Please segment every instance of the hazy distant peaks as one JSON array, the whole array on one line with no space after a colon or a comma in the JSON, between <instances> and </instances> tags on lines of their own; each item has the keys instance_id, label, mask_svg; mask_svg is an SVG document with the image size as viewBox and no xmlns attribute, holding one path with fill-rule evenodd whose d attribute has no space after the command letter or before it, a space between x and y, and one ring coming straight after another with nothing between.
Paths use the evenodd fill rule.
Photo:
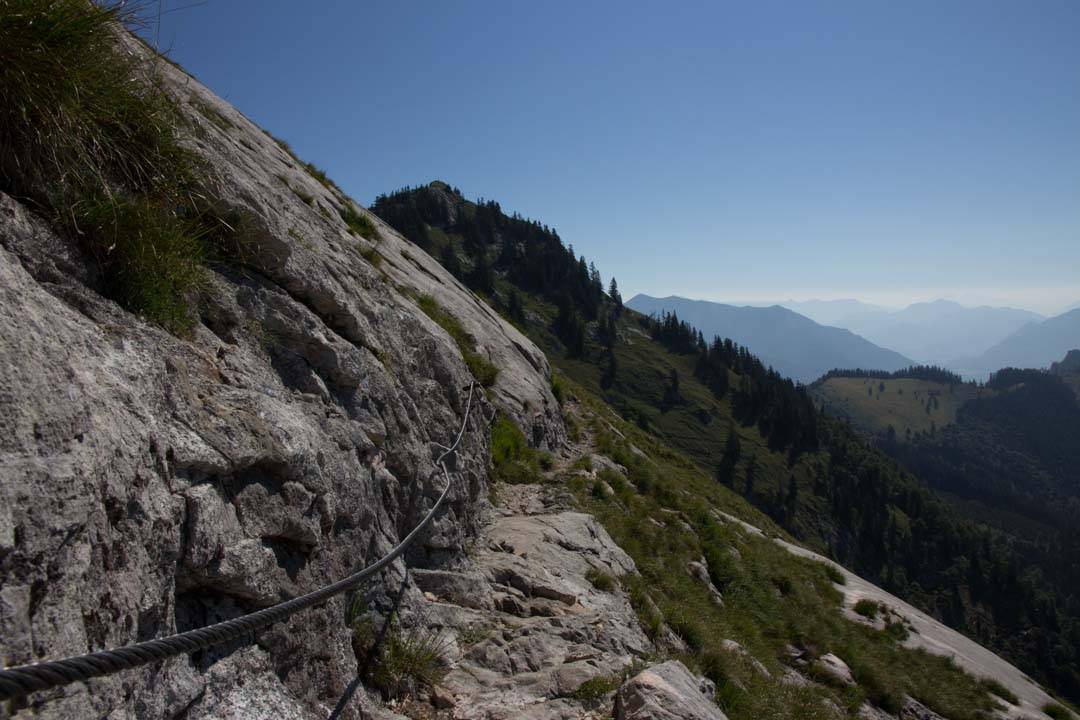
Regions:
<instances>
[{"instance_id":1,"label":"hazy distant peaks","mask_svg":"<svg viewBox=\"0 0 1080 720\"><path fill-rule=\"evenodd\" d=\"M639 293L626 304L633 309L648 314L674 312L684 321L700 330L707 339L716 336L729 338L746 347L764 362L783 374L803 382L811 382L829 370L838 367L854 367L894 370L913 364L911 360L898 353L879 347L847 330L819 324L807 317L781 305L762 306L737 306L671 296L659 299Z\"/></svg>"}]
</instances>

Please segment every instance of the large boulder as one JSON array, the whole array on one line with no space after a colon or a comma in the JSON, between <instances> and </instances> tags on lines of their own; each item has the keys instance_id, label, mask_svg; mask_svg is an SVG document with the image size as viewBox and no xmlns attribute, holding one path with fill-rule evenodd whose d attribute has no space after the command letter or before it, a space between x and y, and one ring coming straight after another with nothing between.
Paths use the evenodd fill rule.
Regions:
<instances>
[{"instance_id":1,"label":"large boulder","mask_svg":"<svg viewBox=\"0 0 1080 720\"><path fill-rule=\"evenodd\" d=\"M703 682L694 676L681 662L673 660L651 667L625 682L616 695L614 720L727 720L725 715L715 704L712 698L703 691Z\"/></svg>"}]
</instances>

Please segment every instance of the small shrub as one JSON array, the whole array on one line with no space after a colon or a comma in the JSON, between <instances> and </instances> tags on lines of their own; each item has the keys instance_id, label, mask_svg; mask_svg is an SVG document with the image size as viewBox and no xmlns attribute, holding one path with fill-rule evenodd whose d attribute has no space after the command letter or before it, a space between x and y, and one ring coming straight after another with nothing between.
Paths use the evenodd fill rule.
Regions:
<instances>
[{"instance_id":1,"label":"small shrub","mask_svg":"<svg viewBox=\"0 0 1080 720\"><path fill-rule=\"evenodd\" d=\"M599 700L619 687L619 679L612 677L598 676L585 681L575 690L570 695L571 698L583 702L590 703Z\"/></svg>"},{"instance_id":2,"label":"small shrub","mask_svg":"<svg viewBox=\"0 0 1080 720\"><path fill-rule=\"evenodd\" d=\"M868 619L874 619L877 615L880 609L880 607L878 603L867 598L862 598L855 603L854 608L854 612Z\"/></svg>"},{"instance_id":3,"label":"small shrub","mask_svg":"<svg viewBox=\"0 0 1080 720\"><path fill-rule=\"evenodd\" d=\"M593 567L590 567L585 576L588 581L598 590L605 592L610 592L614 591L617 585L617 581L615 577L603 571Z\"/></svg>"},{"instance_id":4,"label":"small shrub","mask_svg":"<svg viewBox=\"0 0 1080 720\"><path fill-rule=\"evenodd\" d=\"M1019 699L1015 694L996 679L988 678L983 678L980 682L987 691L1013 705L1019 705Z\"/></svg>"},{"instance_id":5,"label":"small shrub","mask_svg":"<svg viewBox=\"0 0 1080 720\"><path fill-rule=\"evenodd\" d=\"M340 215L350 231L366 239L371 240L377 236L377 228L367 215L359 211L348 201L341 210Z\"/></svg>"}]
</instances>

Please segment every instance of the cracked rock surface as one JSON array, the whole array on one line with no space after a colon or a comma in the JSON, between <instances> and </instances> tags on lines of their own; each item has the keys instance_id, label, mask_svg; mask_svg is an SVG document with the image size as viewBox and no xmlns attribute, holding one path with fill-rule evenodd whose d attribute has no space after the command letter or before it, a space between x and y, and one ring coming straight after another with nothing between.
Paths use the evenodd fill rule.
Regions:
<instances>
[{"instance_id":1,"label":"cracked rock surface","mask_svg":"<svg viewBox=\"0 0 1080 720\"><path fill-rule=\"evenodd\" d=\"M415 583L428 591L429 603L421 612L432 632L444 632L454 637L451 666L439 689L453 699L453 705L438 716L466 720L523 718L539 720L602 717L611 709L611 693L594 701L577 698L579 689L589 680L604 679L617 685L625 668L652 650L623 591L599 591L585 578L590 568L616 577L634 571L634 564L592 516L568 510L534 485L502 487L499 511L482 533L480 545L463 568L453 572L415 572ZM534 514L516 514L524 508L532 508Z\"/></svg>"},{"instance_id":2,"label":"cracked rock surface","mask_svg":"<svg viewBox=\"0 0 1080 720\"><path fill-rule=\"evenodd\" d=\"M209 268L192 335L182 340L146 323L107 299L89 258L15 198L0 194L0 659L6 666L67 656L158 637L262 608L341 578L384 554L430 509L444 482L431 468L439 446L450 444L463 419L470 374L453 339L417 307L414 296L429 293L473 335L478 351L501 369L488 401L481 395L466 429L449 500L433 525L406 556L410 566L438 569L453 565L486 516L487 421L497 408L514 420L537 447L557 447L566 436L543 354L432 260L371 215L379 237L377 245L349 233L339 213L348 199L315 180L300 163L240 113L172 65L162 64L163 80L194 127L192 146L204 158L221 208L248 217L254 251L244 264ZM15 717L280 717L325 717L346 697L338 717L380 716L364 692L347 693L357 667L340 598L262 632L253 646L229 646L32 696L11 706ZM211 123L198 108L210 108L227 122ZM371 247L384 258L379 268L364 258Z\"/></svg>"}]
</instances>

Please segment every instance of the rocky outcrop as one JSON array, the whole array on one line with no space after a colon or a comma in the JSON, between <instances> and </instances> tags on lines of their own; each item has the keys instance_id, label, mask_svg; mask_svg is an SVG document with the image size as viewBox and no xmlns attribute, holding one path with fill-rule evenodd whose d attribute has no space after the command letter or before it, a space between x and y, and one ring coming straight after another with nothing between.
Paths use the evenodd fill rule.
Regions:
<instances>
[{"instance_id":1,"label":"rocky outcrop","mask_svg":"<svg viewBox=\"0 0 1080 720\"><path fill-rule=\"evenodd\" d=\"M854 685L855 683L852 673L846 662L834 654L828 653L818 658L813 664L813 667L823 676L827 678L832 682L843 685Z\"/></svg>"},{"instance_id":2,"label":"rocky outcrop","mask_svg":"<svg viewBox=\"0 0 1080 720\"><path fill-rule=\"evenodd\" d=\"M195 127L194 147L204 158L220 209L246 218L244 262L209 269L192 335L182 340L136 318L102 296L92 262L18 201L0 194L0 660L9 665L127 644L241 614L336 580L382 555L426 512L443 486L431 462L460 426L471 376L453 339L416 306L414 295L429 293L468 330L481 353L501 369L489 402L481 394L466 429L447 506L406 558L410 565L438 569L457 563L486 516L487 421L497 408L517 421L537 446L557 447L565 436L543 353L426 256L375 218L381 266L372 263L371 243L349 233L339 214L348 198L315 180L292 156L231 107L173 66L163 66L164 80ZM356 717L372 702L353 688L356 664L340 598L263 632L252 647L231 646L30 697L14 707L17 717L323 717L340 702L339 717ZM386 604L406 574L400 560L369 590L373 604ZM403 604L423 602L420 591L406 583ZM219 122L210 122L199 108L211 108Z\"/></svg>"},{"instance_id":3,"label":"rocky outcrop","mask_svg":"<svg viewBox=\"0 0 1080 720\"><path fill-rule=\"evenodd\" d=\"M617 692L614 716L615 720L726 720L726 716L714 703L711 696L714 689L691 674L681 662L672 660L654 666L638 674L626 682Z\"/></svg>"}]
</instances>

